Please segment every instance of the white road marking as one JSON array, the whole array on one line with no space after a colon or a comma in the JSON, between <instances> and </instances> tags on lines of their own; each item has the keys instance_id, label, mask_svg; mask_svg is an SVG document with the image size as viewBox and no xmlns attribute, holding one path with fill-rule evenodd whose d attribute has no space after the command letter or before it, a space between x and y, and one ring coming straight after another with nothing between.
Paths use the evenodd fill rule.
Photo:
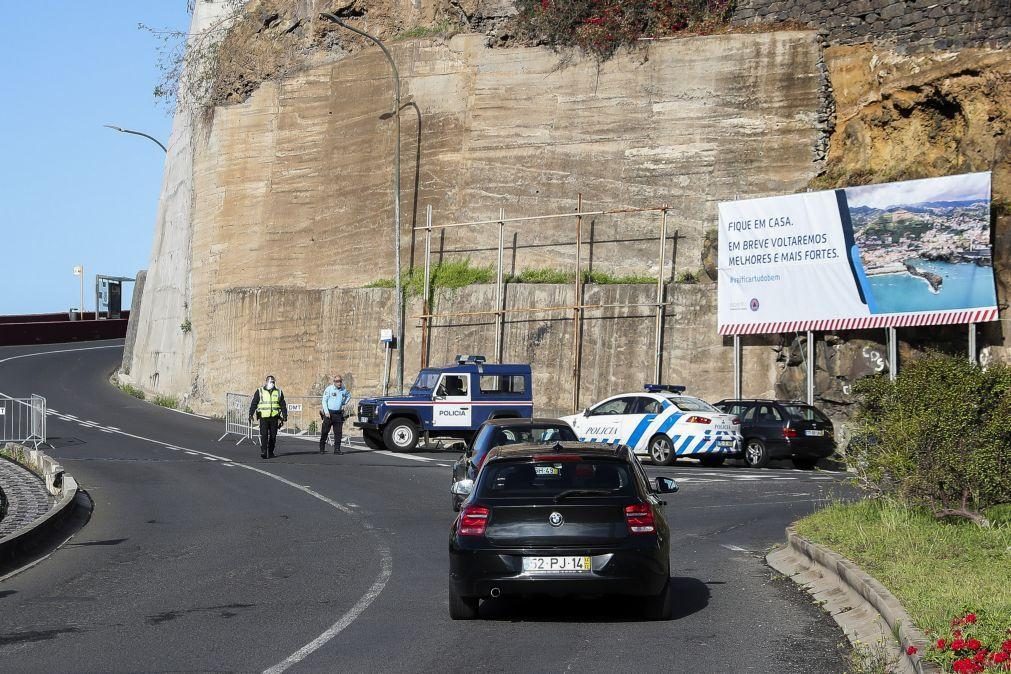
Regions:
<instances>
[{"instance_id":1,"label":"white road marking","mask_svg":"<svg viewBox=\"0 0 1011 674\"><path fill-rule=\"evenodd\" d=\"M794 477L773 477L770 479L775 480L795 480L798 478Z\"/></svg>"},{"instance_id":2,"label":"white road marking","mask_svg":"<svg viewBox=\"0 0 1011 674\"><path fill-rule=\"evenodd\" d=\"M443 467L450 467L450 464L440 463L439 462L438 466Z\"/></svg>"},{"instance_id":3,"label":"white road marking","mask_svg":"<svg viewBox=\"0 0 1011 674\"><path fill-rule=\"evenodd\" d=\"M375 537L380 556L380 572L372 586L358 601L329 628L316 638L271 668L265 670L264 674L279 674L299 662L332 639L357 619L381 593L386 586L392 574L392 552L368 521L361 520L362 526ZM288 485L324 502L342 512L348 514L353 514L352 510L333 500L307 487L299 485L273 473L245 464L233 464L231 465L255 472ZM96 347L89 347L41 352L8 357L0 360L0 364L11 360L35 356L110 348L121 348L121 344ZM163 442L119 430L114 432L123 436L164 446ZM188 454L205 455L221 461L230 461L226 458L205 452L181 448ZM428 461L433 460L420 457L410 457Z\"/></svg>"},{"instance_id":4,"label":"white road marking","mask_svg":"<svg viewBox=\"0 0 1011 674\"><path fill-rule=\"evenodd\" d=\"M195 456L199 455L199 452L188 450L184 450L187 455Z\"/></svg>"},{"instance_id":5,"label":"white road marking","mask_svg":"<svg viewBox=\"0 0 1011 674\"><path fill-rule=\"evenodd\" d=\"M231 463L227 462L222 463L222 466L227 467L235 467L236 464Z\"/></svg>"},{"instance_id":6,"label":"white road marking","mask_svg":"<svg viewBox=\"0 0 1011 674\"><path fill-rule=\"evenodd\" d=\"M436 459L395 452L384 450L377 450L375 453L403 459L425 462L429 462L436 461Z\"/></svg>"},{"instance_id":7,"label":"white road marking","mask_svg":"<svg viewBox=\"0 0 1011 674\"><path fill-rule=\"evenodd\" d=\"M752 551L740 547L735 545L725 544L721 544L721 546L729 550L737 552L742 552L749 553Z\"/></svg>"},{"instance_id":8,"label":"white road marking","mask_svg":"<svg viewBox=\"0 0 1011 674\"><path fill-rule=\"evenodd\" d=\"M205 455L203 458L210 461L217 461L217 459Z\"/></svg>"}]
</instances>

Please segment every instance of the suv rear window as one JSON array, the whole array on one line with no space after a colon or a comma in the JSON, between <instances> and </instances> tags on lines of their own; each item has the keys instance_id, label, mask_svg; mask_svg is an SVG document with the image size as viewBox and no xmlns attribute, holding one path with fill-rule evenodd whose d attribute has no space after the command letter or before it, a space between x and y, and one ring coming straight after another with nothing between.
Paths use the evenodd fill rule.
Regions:
<instances>
[{"instance_id":1,"label":"suv rear window","mask_svg":"<svg viewBox=\"0 0 1011 674\"><path fill-rule=\"evenodd\" d=\"M628 465L623 462L588 458L579 460L554 460L548 459L531 462L495 462L485 466L481 473L480 498L519 498L526 497L551 498L572 490L572 497L580 496L579 492L585 491L585 496L633 496L636 492Z\"/></svg>"},{"instance_id":2,"label":"suv rear window","mask_svg":"<svg viewBox=\"0 0 1011 674\"><path fill-rule=\"evenodd\" d=\"M792 419L806 421L829 422L829 418L816 408L805 405L782 405Z\"/></svg>"},{"instance_id":3,"label":"suv rear window","mask_svg":"<svg viewBox=\"0 0 1011 674\"><path fill-rule=\"evenodd\" d=\"M479 381L480 393L493 395L496 394L521 394L525 392L525 378L521 375L482 375Z\"/></svg>"}]
</instances>

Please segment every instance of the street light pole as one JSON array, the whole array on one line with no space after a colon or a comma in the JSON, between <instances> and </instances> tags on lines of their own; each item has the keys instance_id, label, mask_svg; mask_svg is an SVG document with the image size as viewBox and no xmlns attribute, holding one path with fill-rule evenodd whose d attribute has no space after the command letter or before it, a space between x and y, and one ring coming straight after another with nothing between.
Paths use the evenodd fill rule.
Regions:
<instances>
[{"instance_id":1,"label":"street light pole","mask_svg":"<svg viewBox=\"0 0 1011 674\"><path fill-rule=\"evenodd\" d=\"M395 255L396 327L398 360L397 369L398 391L403 394L404 382L404 322L403 318L404 308L401 272L401 210L400 206L401 158L400 81L398 68L389 50L378 38L346 23L342 19L331 13L321 13L320 16L370 40L382 50L391 67L394 84L394 107L390 114L395 120L396 141L394 151L394 178L393 182L394 200L394 251Z\"/></svg>"},{"instance_id":2,"label":"street light pole","mask_svg":"<svg viewBox=\"0 0 1011 674\"><path fill-rule=\"evenodd\" d=\"M84 288L85 284L85 280L84 265L78 265L73 268L73 272L75 276L80 276L80 299L81 297L79 313L79 319L83 321L84 319L84 300L85 292ZM96 307L96 320L97 318L97 305Z\"/></svg>"},{"instance_id":3,"label":"street light pole","mask_svg":"<svg viewBox=\"0 0 1011 674\"><path fill-rule=\"evenodd\" d=\"M167 147L151 135L141 132L127 129L112 125L106 124L104 126L119 132L124 133L145 137L158 145L161 149L167 153Z\"/></svg>"}]
</instances>

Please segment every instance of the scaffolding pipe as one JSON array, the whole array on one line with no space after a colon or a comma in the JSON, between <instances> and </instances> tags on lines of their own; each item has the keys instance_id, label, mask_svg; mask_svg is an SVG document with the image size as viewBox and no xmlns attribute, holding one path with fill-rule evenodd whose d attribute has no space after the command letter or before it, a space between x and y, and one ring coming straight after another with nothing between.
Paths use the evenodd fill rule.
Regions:
<instances>
[{"instance_id":1,"label":"scaffolding pipe","mask_svg":"<svg viewBox=\"0 0 1011 674\"><path fill-rule=\"evenodd\" d=\"M426 205L426 229L423 298L422 334L421 355L421 369L427 367L429 354L429 339L431 315L430 296L430 277L432 222L432 205Z\"/></svg>"},{"instance_id":2,"label":"scaffolding pipe","mask_svg":"<svg viewBox=\"0 0 1011 674\"><path fill-rule=\"evenodd\" d=\"M664 311L664 292L665 288L664 279L665 246L667 235L667 205L664 204L661 217L659 244L658 270L656 304L655 351L654 383L662 383L662 362L663 350L662 346Z\"/></svg>"},{"instance_id":3,"label":"scaffolding pipe","mask_svg":"<svg viewBox=\"0 0 1011 674\"><path fill-rule=\"evenodd\" d=\"M581 361L583 280L581 267L582 247L582 195L578 192L577 197L576 220L576 245L573 313L573 333L572 376L573 383L572 396L572 409L574 413L579 411L581 379Z\"/></svg>"},{"instance_id":4,"label":"scaffolding pipe","mask_svg":"<svg viewBox=\"0 0 1011 674\"><path fill-rule=\"evenodd\" d=\"M495 358L498 363L503 363L503 350L504 308L503 304L504 292L503 286L504 282L503 270L504 260L504 209L500 207L499 220L498 248L496 294L495 352Z\"/></svg>"},{"instance_id":5,"label":"scaffolding pipe","mask_svg":"<svg viewBox=\"0 0 1011 674\"><path fill-rule=\"evenodd\" d=\"M807 351L806 360L806 401L808 405L814 405L815 385L815 355L814 332L808 329L807 334L807 342L806 347Z\"/></svg>"},{"instance_id":6,"label":"scaffolding pipe","mask_svg":"<svg viewBox=\"0 0 1011 674\"><path fill-rule=\"evenodd\" d=\"M570 312L576 310L584 311L590 309L656 307L656 302L645 302L641 303L611 303L568 305L557 305L546 307L524 307L503 309L502 313L506 314L521 313L540 313L562 311ZM417 315L410 317L415 319L432 318L458 318L484 316L493 316L498 312L494 310L480 310L476 311L442 313L425 315ZM672 306L672 302L665 302L664 306Z\"/></svg>"},{"instance_id":7,"label":"scaffolding pipe","mask_svg":"<svg viewBox=\"0 0 1011 674\"><path fill-rule=\"evenodd\" d=\"M971 363L976 364L978 361L977 336L976 323L970 322L968 325L968 343L969 359Z\"/></svg>"},{"instance_id":8,"label":"scaffolding pipe","mask_svg":"<svg viewBox=\"0 0 1011 674\"><path fill-rule=\"evenodd\" d=\"M644 213L658 212L670 209L666 207L652 207L650 208L632 208L596 211L580 212L575 215L576 217L606 215ZM504 220L508 223L556 219L574 217L572 212L534 216L515 217ZM433 226L433 230L454 227L484 225L489 224L497 224L500 220L484 220L478 221L451 223ZM425 227L416 227L415 229L425 229Z\"/></svg>"}]
</instances>

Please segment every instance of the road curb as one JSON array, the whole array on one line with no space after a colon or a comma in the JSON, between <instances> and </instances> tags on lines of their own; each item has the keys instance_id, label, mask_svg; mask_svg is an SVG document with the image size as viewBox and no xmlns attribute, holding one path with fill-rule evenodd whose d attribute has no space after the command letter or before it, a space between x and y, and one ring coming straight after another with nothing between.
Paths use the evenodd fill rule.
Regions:
<instances>
[{"instance_id":1,"label":"road curb","mask_svg":"<svg viewBox=\"0 0 1011 674\"><path fill-rule=\"evenodd\" d=\"M887 646L891 641L898 671L919 674L941 674L942 670L937 664L923 660L921 656L931 646L927 636L915 626L901 603L881 583L861 569L857 564L828 548L813 542L799 535L793 525L786 529L787 544L769 553L766 558L770 566L799 584L813 596L841 627L849 640L855 644L872 644L878 641ZM920 655L908 655L906 649L912 645Z\"/></svg>"},{"instance_id":2,"label":"road curb","mask_svg":"<svg viewBox=\"0 0 1011 674\"><path fill-rule=\"evenodd\" d=\"M80 489L76 480L65 472L61 464L39 450L31 449L8 443L7 448L14 447L23 450L24 462L16 462L41 478L45 483L47 489L56 499L56 503L45 514L0 540L0 569L30 553L50 536L73 510L73 505Z\"/></svg>"}]
</instances>

